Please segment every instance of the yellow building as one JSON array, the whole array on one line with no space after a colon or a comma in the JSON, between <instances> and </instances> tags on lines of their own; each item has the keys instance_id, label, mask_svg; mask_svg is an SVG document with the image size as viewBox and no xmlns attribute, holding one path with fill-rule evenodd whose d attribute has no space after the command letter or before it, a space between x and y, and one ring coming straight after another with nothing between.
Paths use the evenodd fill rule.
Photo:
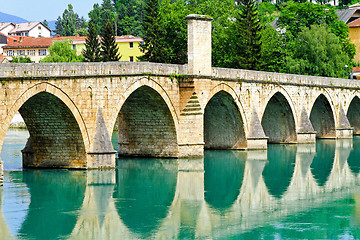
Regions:
<instances>
[{"instance_id":1,"label":"yellow building","mask_svg":"<svg viewBox=\"0 0 360 240\"><path fill-rule=\"evenodd\" d=\"M356 54L354 57L354 61L356 62L360 62L360 18L359 18L355 20L349 23L348 22L349 30L349 36L351 41L355 46L356 50Z\"/></svg>"},{"instance_id":2,"label":"yellow building","mask_svg":"<svg viewBox=\"0 0 360 240\"><path fill-rule=\"evenodd\" d=\"M116 43L118 46L119 53L121 57L120 61L125 61L134 62L138 61L137 58L138 57L143 55L139 48L139 45L143 42L142 38L135 37L131 35L128 35L124 36L117 36L116 39ZM55 41L68 40L72 46L73 49L76 50L77 54L80 55L84 49L85 45L86 37L72 36L68 37L55 37L54 39Z\"/></svg>"}]
</instances>

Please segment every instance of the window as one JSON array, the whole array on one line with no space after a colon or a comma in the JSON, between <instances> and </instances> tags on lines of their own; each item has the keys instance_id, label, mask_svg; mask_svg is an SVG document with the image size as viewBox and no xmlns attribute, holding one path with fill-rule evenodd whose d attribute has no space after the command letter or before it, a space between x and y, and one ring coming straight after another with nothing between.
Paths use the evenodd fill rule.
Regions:
<instances>
[{"instance_id":1,"label":"window","mask_svg":"<svg viewBox=\"0 0 360 240\"><path fill-rule=\"evenodd\" d=\"M27 50L27 55L30 56L35 56L35 50Z\"/></svg>"},{"instance_id":2,"label":"window","mask_svg":"<svg viewBox=\"0 0 360 240\"><path fill-rule=\"evenodd\" d=\"M130 48L133 48L133 42L130 42L129 45Z\"/></svg>"},{"instance_id":3,"label":"window","mask_svg":"<svg viewBox=\"0 0 360 240\"><path fill-rule=\"evenodd\" d=\"M7 50L6 53L7 56L14 56L15 54L14 50Z\"/></svg>"},{"instance_id":4,"label":"window","mask_svg":"<svg viewBox=\"0 0 360 240\"><path fill-rule=\"evenodd\" d=\"M134 61L133 56L130 56L129 59L130 62L133 62Z\"/></svg>"},{"instance_id":5,"label":"window","mask_svg":"<svg viewBox=\"0 0 360 240\"><path fill-rule=\"evenodd\" d=\"M73 50L76 50L76 44L73 44L72 48L73 46Z\"/></svg>"},{"instance_id":6,"label":"window","mask_svg":"<svg viewBox=\"0 0 360 240\"><path fill-rule=\"evenodd\" d=\"M17 50L17 56L25 56L25 50Z\"/></svg>"},{"instance_id":7,"label":"window","mask_svg":"<svg viewBox=\"0 0 360 240\"><path fill-rule=\"evenodd\" d=\"M38 26L38 29L41 30L41 26Z\"/></svg>"},{"instance_id":8,"label":"window","mask_svg":"<svg viewBox=\"0 0 360 240\"><path fill-rule=\"evenodd\" d=\"M47 54L47 49L39 49L39 56L46 56Z\"/></svg>"}]
</instances>

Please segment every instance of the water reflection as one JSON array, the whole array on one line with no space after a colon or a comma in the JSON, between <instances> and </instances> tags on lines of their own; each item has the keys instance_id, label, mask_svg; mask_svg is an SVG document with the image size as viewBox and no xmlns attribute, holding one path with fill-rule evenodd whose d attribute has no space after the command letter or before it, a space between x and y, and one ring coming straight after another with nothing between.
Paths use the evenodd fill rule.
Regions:
<instances>
[{"instance_id":1,"label":"water reflection","mask_svg":"<svg viewBox=\"0 0 360 240\"><path fill-rule=\"evenodd\" d=\"M154 231L158 229L160 222L168 215L168 209L172 203L174 198L177 180L177 169L174 161L168 160L169 161L160 160L156 161L136 160L119 160L119 167L116 171L116 179L117 183L114 190L113 196L118 213L125 225L134 232L139 234L144 238L149 237Z\"/></svg>"},{"instance_id":2,"label":"water reflection","mask_svg":"<svg viewBox=\"0 0 360 240\"><path fill-rule=\"evenodd\" d=\"M26 216L19 232L20 238L43 239L56 239L70 234L74 228L77 220L77 214L73 213L79 210L83 203L87 179L86 178L86 173L82 172L59 171L35 170L27 170L23 172L23 179L27 186L31 197L29 208Z\"/></svg>"},{"instance_id":3,"label":"water reflection","mask_svg":"<svg viewBox=\"0 0 360 240\"><path fill-rule=\"evenodd\" d=\"M238 197L244 174L245 163L247 155L246 151L206 151L205 154L204 171L205 169L204 178L205 198L206 202L212 206L212 208L222 211L230 207Z\"/></svg>"},{"instance_id":4,"label":"water reflection","mask_svg":"<svg viewBox=\"0 0 360 240\"><path fill-rule=\"evenodd\" d=\"M353 140L353 145L358 147L354 147L350 154L348 161L349 166L351 170L354 174L359 174L360 170L360 160L359 162L360 156L360 137L355 137Z\"/></svg>"},{"instance_id":5,"label":"water reflection","mask_svg":"<svg viewBox=\"0 0 360 240\"><path fill-rule=\"evenodd\" d=\"M327 140L323 139L321 140L317 140L316 143L316 154L311 165L311 171L319 186L323 186L327 180L328 176L330 175L331 169L332 169L335 156L336 141L332 140Z\"/></svg>"},{"instance_id":6,"label":"water reflection","mask_svg":"<svg viewBox=\"0 0 360 240\"><path fill-rule=\"evenodd\" d=\"M297 148L296 145L280 144L274 144L268 146L268 161L264 169L263 174L265 182L270 194L278 198L280 198L286 190L290 183L291 179L293 175L296 157L296 152Z\"/></svg>"},{"instance_id":7,"label":"water reflection","mask_svg":"<svg viewBox=\"0 0 360 240\"><path fill-rule=\"evenodd\" d=\"M294 238L298 239L359 238L360 213L359 176L353 169L359 159L353 159L360 146L360 141L353 140L319 141L317 145L273 145L266 151L207 151L204 159L177 160L125 159L119 160L117 170L70 171L42 170L32 171L6 172L4 191L0 191L0 238L43 239L192 239L242 238L249 239L261 238L270 239ZM19 215L19 205L26 214ZM22 193L9 194L17 189ZM327 151L326 155L318 151Z\"/></svg>"}]
</instances>

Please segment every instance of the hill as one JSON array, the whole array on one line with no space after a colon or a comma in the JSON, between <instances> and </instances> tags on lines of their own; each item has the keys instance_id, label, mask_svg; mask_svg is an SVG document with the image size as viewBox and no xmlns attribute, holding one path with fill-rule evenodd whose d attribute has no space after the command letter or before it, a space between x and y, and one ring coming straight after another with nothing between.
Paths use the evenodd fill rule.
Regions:
<instances>
[{"instance_id":1,"label":"hill","mask_svg":"<svg viewBox=\"0 0 360 240\"><path fill-rule=\"evenodd\" d=\"M12 15L1 12L0 13L0 22L11 22L16 24L18 23L22 23L27 22L29 21L22 18Z\"/></svg>"}]
</instances>

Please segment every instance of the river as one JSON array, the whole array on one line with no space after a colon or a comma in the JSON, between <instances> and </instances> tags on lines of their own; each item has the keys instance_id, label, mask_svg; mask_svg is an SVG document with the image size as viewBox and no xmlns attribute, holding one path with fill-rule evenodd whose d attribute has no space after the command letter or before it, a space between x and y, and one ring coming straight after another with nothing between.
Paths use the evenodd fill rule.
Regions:
<instances>
[{"instance_id":1,"label":"river","mask_svg":"<svg viewBox=\"0 0 360 240\"><path fill-rule=\"evenodd\" d=\"M316 145L269 145L268 151L206 151L204 159L183 160L165 159L118 159L116 169L110 170L71 171L67 170L34 170L22 169L20 150L24 147L28 134L26 130L9 130L5 139L1 155L5 167L4 185L0 190L0 239L195 239L360 239L360 138L356 137L352 140L318 140Z\"/></svg>"}]
</instances>

